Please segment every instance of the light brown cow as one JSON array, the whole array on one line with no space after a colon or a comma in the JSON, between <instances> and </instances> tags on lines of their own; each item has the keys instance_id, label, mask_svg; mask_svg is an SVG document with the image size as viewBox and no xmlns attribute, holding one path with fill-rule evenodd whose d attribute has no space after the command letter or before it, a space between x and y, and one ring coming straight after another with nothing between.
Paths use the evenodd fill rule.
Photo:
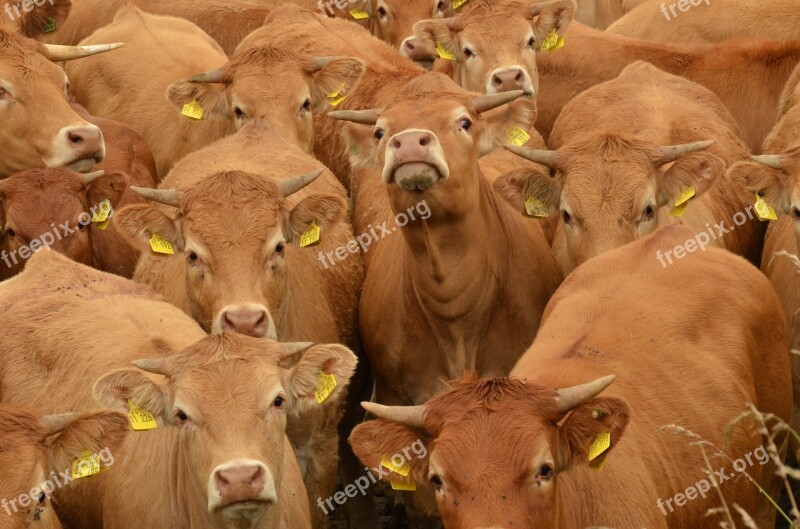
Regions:
<instances>
[{"instance_id":1,"label":"light brown cow","mask_svg":"<svg viewBox=\"0 0 800 529\"><path fill-rule=\"evenodd\" d=\"M159 177L163 177L174 163L187 154L221 137L233 132L234 128L226 121L211 119L193 119L176 112L165 96L167 87L177 80L224 64L227 58L215 41L189 21L171 17L147 14L134 7L125 7L118 11L113 23L99 30L83 42L90 43L111 37L127 43L114 60L106 61L99 57L80 63L68 64L67 72L72 80L77 101L93 114L119 121L130 126L146 141L154 156ZM206 101L199 100L200 107L206 107ZM149 73L142 76L142 68L146 68Z\"/></svg>"},{"instance_id":2,"label":"light brown cow","mask_svg":"<svg viewBox=\"0 0 800 529\"><path fill-rule=\"evenodd\" d=\"M429 215L390 228L399 235L385 235L370 257L360 305L359 322L364 345L375 373L375 399L385 404L420 404L446 388L444 381L473 371L482 376L501 376L507 373L534 337L544 306L561 279L554 259L538 225L518 213L493 192L478 168L478 158L492 150L495 144L504 141L507 128L525 124L530 117L532 103L526 99L489 112L519 96L521 92L478 96L465 92L443 74L431 73L409 83L399 95L400 100L381 111L343 112L336 117L374 125L372 145L359 153L360 164L380 164L380 187L374 189L377 201L386 193L395 220L427 206ZM425 498L412 496L406 506L414 523L424 523L419 518Z\"/></svg>"},{"instance_id":3,"label":"light brown cow","mask_svg":"<svg viewBox=\"0 0 800 529\"><path fill-rule=\"evenodd\" d=\"M94 396L103 403L127 410L130 401L153 414L159 427L152 432L133 432L115 454L115 464L108 472L58 492L59 515L66 526L119 529L135 525L176 529L187 527L213 529L237 527L294 529L310 527L309 510L297 462L285 434L287 413L300 413L318 406L313 394L321 373L333 375L338 383L327 401L336 401L342 395L356 364L354 354L344 346L299 344L306 351L297 355L297 347L235 334L206 335L194 321L143 286L72 262L55 252L42 252L32 257L23 273L0 285L0 298L5 309L0 317L3 369L0 389L5 400L33 402L42 409L86 410ZM294 359L292 368L281 369L278 362ZM34 348L38 355L24 353Z\"/></svg>"},{"instance_id":4,"label":"light brown cow","mask_svg":"<svg viewBox=\"0 0 800 529\"><path fill-rule=\"evenodd\" d=\"M3 469L3 478L0 483L0 528L5 529L61 529L62 525L53 511L52 494L58 487L74 461L86 450L94 455L106 450L113 453L129 432L129 420L124 414L113 411L101 411L83 414L66 414L45 416L29 407L0 405L0 463Z\"/></svg>"},{"instance_id":5,"label":"light brown cow","mask_svg":"<svg viewBox=\"0 0 800 529\"><path fill-rule=\"evenodd\" d=\"M313 158L284 141L265 119L254 119L235 134L188 156L174 167L157 192L138 191L168 206L139 205L120 210L118 220L145 249L134 278L154 288L211 332L233 331L243 334L356 345L355 312L362 279L362 261L349 249L356 245L348 219L347 196L335 177ZM301 416L290 416L288 434L296 448L310 498L315 506L317 497L328 498L336 484L338 437L335 431L342 416L341 406L335 403ZM172 243L175 256L153 254L148 242L154 232ZM300 248L301 237L313 221L321 230L320 244ZM321 256L343 247L351 258L332 265L326 264ZM323 523L322 510L313 509L317 528Z\"/></svg>"},{"instance_id":6,"label":"light brown cow","mask_svg":"<svg viewBox=\"0 0 800 529\"><path fill-rule=\"evenodd\" d=\"M48 33L55 31L64 21L70 13L72 5L71 0L39 0L39 5L29 5L27 11L22 3L8 2L0 11L0 29L16 33L34 39L41 39Z\"/></svg>"},{"instance_id":7,"label":"light brown cow","mask_svg":"<svg viewBox=\"0 0 800 529\"><path fill-rule=\"evenodd\" d=\"M577 9L575 15L575 20L600 30L604 30L615 21L646 0L576 0L577 4Z\"/></svg>"},{"instance_id":8,"label":"light brown cow","mask_svg":"<svg viewBox=\"0 0 800 529\"><path fill-rule=\"evenodd\" d=\"M777 40L800 40L800 11L795 0L771 0L767 2L754 2L746 0L647 0L608 27L608 33L659 42L695 43L716 42L737 38L751 38Z\"/></svg>"},{"instance_id":9,"label":"light brown cow","mask_svg":"<svg viewBox=\"0 0 800 529\"><path fill-rule=\"evenodd\" d=\"M576 270L555 294L548 306L536 340L507 378L462 382L419 407L387 407L365 403L365 407L381 419L357 427L350 441L363 463L372 466L419 440L427 446L427 457L411 459L409 478L434 495L446 529L518 528L543 529L553 527L572 529L599 526L620 528L719 528L721 512L706 517L707 509L719 506L719 493L752 514L763 507L757 487L742 476L728 480L741 468L773 495L779 490L761 438L748 420L725 432L749 403L786 421L792 409L785 327L777 299L765 277L742 259L717 248L687 258L666 269L657 262L656 253L682 244L694 234L684 227L672 226L659 229L654 235L600 256ZM686 428L718 447L726 457L712 457L708 467L695 440L668 428L668 424ZM589 452L601 434L609 434L610 447L589 465ZM757 518L761 528L774 525L774 513L765 508ZM724 473L725 481L712 481L716 469ZM387 479L409 481L392 472Z\"/></svg>"},{"instance_id":10,"label":"light brown cow","mask_svg":"<svg viewBox=\"0 0 800 529\"><path fill-rule=\"evenodd\" d=\"M715 93L736 118L745 141L753 152L759 152L763 141L779 118L777 111L780 94L787 80L800 60L800 42L732 41L718 44L688 45L654 43L607 34L574 22L565 36L565 46L554 53L539 54L538 60L540 87L538 102L539 113L536 128L547 139L555 121L565 104L578 94L595 85L614 78L629 64L637 60L644 60L667 72L684 77L704 86Z\"/></svg>"},{"instance_id":11,"label":"light brown cow","mask_svg":"<svg viewBox=\"0 0 800 529\"><path fill-rule=\"evenodd\" d=\"M541 201L550 214L560 216L553 248L564 275L592 257L651 233L661 224L678 219L669 215L669 210L686 189L693 188L696 198L691 199L681 220L703 235L704 243L722 247L748 257L755 263L759 262L763 229L750 208L751 203L742 187L724 177L726 165L747 158L749 154L732 116L713 93L690 81L664 72L645 62L636 62L626 68L618 78L587 90L566 105L553 130L550 140L553 151L514 150L529 159L552 166L555 178L536 173L530 182L511 174L505 184L517 190L520 203L533 197ZM672 255L665 255L664 266L672 262ZM745 218L740 223L737 211Z\"/></svg>"}]
</instances>

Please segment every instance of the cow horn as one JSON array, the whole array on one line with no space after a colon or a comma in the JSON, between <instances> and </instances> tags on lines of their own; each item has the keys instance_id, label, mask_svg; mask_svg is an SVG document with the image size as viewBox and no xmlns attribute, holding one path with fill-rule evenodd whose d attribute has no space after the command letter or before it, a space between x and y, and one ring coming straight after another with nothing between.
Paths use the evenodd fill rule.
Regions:
<instances>
[{"instance_id":1,"label":"cow horn","mask_svg":"<svg viewBox=\"0 0 800 529\"><path fill-rule=\"evenodd\" d=\"M662 156L656 163L657 167L676 160L684 155L706 149L715 143L714 139L689 143L658 147L662 154Z\"/></svg>"},{"instance_id":2,"label":"cow horn","mask_svg":"<svg viewBox=\"0 0 800 529\"><path fill-rule=\"evenodd\" d=\"M155 374L166 376L170 376L171 367L168 361L164 359L144 359L142 360L136 360L132 362L132 365L144 371Z\"/></svg>"},{"instance_id":3,"label":"cow horn","mask_svg":"<svg viewBox=\"0 0 800 529\"><path fill-rule=\"evenodd\" d=\"M105 170L98 170L93 172L81 174L84 184L87 185L91 184L92 182L101 177L105 174Z\"/></svg>"},{"instance_id":4,"label":"cow horn","mask_svg":"<svg viewBox=\"0 0 800 529\"><path fill-rule=\"evenodd\" d=\"M413 406L386 406L370 402L362 402L361 405L365 410L379 418L398 422L413 428L424 428L425 405Z\"/></svg>"},{"instance_id":5,"label":"cow horn","mask_svg":"<svg viewBox=\"0 0 800 529\"><path fill-rule=\"evenodd\" d=\"M291 356L314 345L314 342L284 342L280 344L286 349L287 353L286 355L282 355L282 358L286 358Z\"/></svg>"},{"instance_id":6,"label":"cow horn","mask_svg":"<svg viewBox=\"0 0 800 529\"><path fill-rule=\"evenodd\" d=\"M778 169L783 169L783 161L781 155L776 155L761 155L751 156L752 160L760 164L771 168Z\"/></svg>"},{"instance_id":7,"label":"cow horn","mask_svg":"<svg viewBox=\"0 0 800 529\"><path fill-rule=\"evenodd\" d=\"M582 403L595 397L607 387L616 379L615 375L608 375L587 383L557 390L558 395L556 398L559 412L566 413Z\"/></svg>"},{"instance_id":8,"label":"cow horn","mask_svg":"<svg viewBox=\"0 0 800 529\"><path fill-rule=\"evenodd\" d=\"M553 150L544 150L532 149L511 144L503 145L506 149L517 155L533 162L552 167L556 167L558 156L557 151Z\"/></svg>"},{"instance_id":9,"label":"cow horn","mask_svg":"<svg viewBox=\"0 0 800 529\"><path fill-rule=\"evenodd\" d=\"M230 79L224 68L217 68L196 75L188 79L188 82L193 83L226 83L230 82Z\"/></svg>"},{"instance_id":10,"label":"cow horn","mask_svg":"<svg viewBox=\"0 0 800 529\"><path fill-rule=\"evenodd\" d=\"M333 61L342 58L338 56L324 56L320 57L316 57L313 59L314 63L314 72L318 71L329 65Z\"/></svg>"},{"instance_id":11,"label":"cow horn","mask_svg":"<svg viewBox=\"0 0 800 529\"><path fill-rule=\"evenodd\" d=\"M374 125L377 121L383 110L384 109L380 108L378 109L356 110L349 110L331 111L328 115L334 118L334 119L369 125Z\"/></svg>"},{"instance_id":12,"label":"cow horn","mask_svg":"<svg viewBox=\"0 0 800 529\"><path fill-rule=\"evenodd\" d=\"M82 58L109 51L122 47L125 44L120 42L119 43L81 46L73 46L46 44L41 44L44 48L44 56L51 61L58 62Z\"/></svg>"},{"instance_id":13,"label":"cow horn","mask_svg":"<svg viewBox=\"0 0 800 529\"><path fill-rule=\"evenodd\" d=\"M39 420L46 429L46 437L50 436L63 431L65 427L76 419L80 415L77 413L71 412L73 413L68 413L49 415L44 416Z\"/></svg>"},{"instance_id":14,"label":"cow horn","mask_svg":"<svg viewBox=\"0 0 800 529\"><path fill-rule=\"evenodd\" d=\"M479 114L498 107L510 102L525 94L523 90L513 90L515 91L499 92L501 93L479 95L473 98L469 105L472 112Z\"/></svg>"},{"instance_id":15,"label":"cow horn","mask_svg":"<svg viewBox=\"0 0 800 529\"><path fill-rule=\"evenodd\" d=\"M157 202L169 206L180 207L178 191L174 189L160 189L144 188L135 186L131 186L130 189L137 194L149 200Z\"/></svg>"},{"instance_id":16,"label":"cow horn","mask_svg":"<svg viewBox=\"0 0 800 529\"><path fill-rule=\"evenodd\" d=\"M277 184L284 197L290 196L312 182L322 174L323 169L316 169L307 173L287 179L281 180Z\"/></svg>"}]
</instances>

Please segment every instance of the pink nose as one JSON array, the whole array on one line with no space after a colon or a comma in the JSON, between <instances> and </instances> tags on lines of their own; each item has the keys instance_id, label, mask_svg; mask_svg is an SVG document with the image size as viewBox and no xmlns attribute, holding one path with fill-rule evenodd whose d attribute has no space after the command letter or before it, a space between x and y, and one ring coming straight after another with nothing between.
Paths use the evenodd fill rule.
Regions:
<instances>
[{"instance_id":1,"label":"pink nose","mask_svg":"<svg viewBox=\"0 0 800 529\"><path fill-rule=\"evenodd\" d=\"M238 466L215 472L215 482L217 489L222 497L224 504L228 504L259 499L265 483L265 475L263 467L257 466Z\"/></svg>"},{"instance_id":2,"label":"pink nose","mask_svg":"<svg viewBox=\"0 0 800 529\"><path fill-rule=\"evenodd\" d=\"M233 311L225 311L222 315L222 323L223 331L231 332L256 337L264 337L268 331L269 323L269 317L266 311L262 310L235 310Z\"/></svg>"},{"instance_id":3,"label":"pink nose","mask_svg":"<svg viewBox=\"0 0 800 529\"><path fill-rule=\"evenodd\" d=\"M391 139L389 147L394 152L395 163L405 163L419 161L427 161L429 147L433 142L433 135L429 132L420 131L422 132L407 132L396 135Z\"/></svg>"},{"instance_id":4,"label":"pink nose","mask_svg":"<svg viewBox=\"0 0 800 529\"><path fill-rule=\"evenodd\" d=\"M492 86L499 92L503 92L524 89L524 87L526 76L524 71L521 68L513 67L495 72L492 77Z\"/></svg>"},{"instance_id":5,"label":"pink nose","mask_svg":"<svg viewBox=\"0 0 800 529\"><path fill-rule=\"evenodd\" d=\"M74 151L76 158L81 158L94 157L101 161L104 148L104 143L101 131L96 127L76 127L65 131L70 146Z\"/></svg>"},{"instance_id":6,"label":"pink nose","mask_svg":"<svg viewBox=\"0 0 800 529\"><path fill-rule=\"evenodd\" d=\"M433 50L427 49L417 37L409 37L404 40L401 46L401 52L409 58L413 60L418 60L433 59Z\"/></svg>"}]
</instances>

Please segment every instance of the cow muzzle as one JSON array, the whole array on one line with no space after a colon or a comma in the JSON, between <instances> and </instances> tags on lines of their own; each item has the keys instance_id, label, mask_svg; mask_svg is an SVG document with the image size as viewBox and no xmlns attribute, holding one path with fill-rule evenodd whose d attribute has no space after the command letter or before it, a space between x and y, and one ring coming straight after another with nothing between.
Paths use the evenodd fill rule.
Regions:
<instances>
[{"instance_id":1,"label":"cow muzzle","mask_svg":"<svg viewBox=\"0 0 800 529\"><path fill-rule=\"evenodd\" d=\"M238 304L224 307L215 320L212 329L212 333L229 332L236 333L260 338L265 337L270 339L277 340L275 323L266 307L259 304Z\"/></svg>"},{"instance_id":2,"label":"cow muzzle","mask_svg":"<svg viewBox=\"0 0 800 529\"><path fill-rule=\"evenodd\" d=\"M43 161L48 168L65 167L75 172L85 172L92 168L95 164L103 161L106 153L104 139L101 131L97 126L87 123L83 125L62 128L56 136L51 147L51 154Z\"/></svg>"},{"instance_id":3,"label":"cow muzzle","mask_svg":"<svg viewBox=\"0 0 800 529\"><path fill-rule=\"evenodd\" d=\"M236 521L251 521L263 516L267 509L277 503L277 496L271 472L263 463L252 460L235 460L218 467L213 470L209 485L209 503L208 508L210 513L220 513L226 518Z\"/></svg>"},{"instance_id":4,"label":"cow muzzle","mask_svg":"<svg viewBox=\"0 0 800 529\"><path fill-rule=\"evenodd\" d=\"M436 182L449 176L449 168L446 162L442 148L436 135L430 131L414 129L404 131L395 135L389 140L382 177L384 182L388 184L394 182L403 189L410 192L421 192L433 186Z\"/></svg>"},{"instance_id":5,"label":"cow muzzle","mask_svg":"<svg viewBox=\"0 0 800 529\"><path fill-rule=\"evenodd\" d=\"M432 47L423 43L420 39L415 36L412 36L405 39L400 46L400 51L401 55L418 62L427 68L429 68L437 57L436 50Z\"/></svg>"},{"instance_id":6,"label":"cow muzzle","mask_svg":"<svg viewBox=\"0 0 800 529\"><path fill-rule=\"evenodd\" d=\"M526 97L533 97L535 91L532 84L530 77L526 69L520 66L517 65L509 67L497 68L489 74L486 85L486 91L488 94L499 93L518 90L523 90Z\"/></svg>"}]
</instances>

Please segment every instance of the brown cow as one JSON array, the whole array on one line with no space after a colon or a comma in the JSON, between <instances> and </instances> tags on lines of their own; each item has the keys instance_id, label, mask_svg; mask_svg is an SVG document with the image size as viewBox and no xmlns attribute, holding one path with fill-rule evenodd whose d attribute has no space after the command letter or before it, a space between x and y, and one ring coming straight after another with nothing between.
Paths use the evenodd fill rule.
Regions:
<instances>
[{"instance_id":1,"label":"brown cow","mask_svg":"<svg viewBox=\"0 0 800 529\"><path fill-rule=\"evenodd\" d=\"M568 277L549 304L536 340L507 378L463 382L419 407L387 407L365 403L365 407L381 419L357 427L350 441L362 461L371 467L419 440L427 446L427 457L408 460L409 478L434 495L446 529L515 528L543 529L553 527L572 529L601 526L623 529L652 528L718 528L722 511L706 517L708 509L719 506L718 491L707 492L717 483L729 506L735 503L754 515L761 497L749 479L727 479L743 469L775 498L779 489L764 446L748 420L725 433L749 403L786 421L792 408L785 326L777 299L767 280L743 259L716 249L690 256L669 268L660 267L655 254L683 243L694 235L686 227L672 226L659 229L654 235L591 260ZM695 439L663 427L670 425L686 428L715 445L726 457L711 457L710 465L725 472L725 482L712 480L712 467L705 463ZM600 434L609 434L610 449L589 463L590 448L599 444ZM759 527L774 526L774 512L760 511ZM387 479L409 481L394 472Z\"/></svg>"},{"instance_id":2,"label":"brown cow","mask_svg":"<svg viewBox=\"0 0 800 529\"><path fill-rule=\"evenodd\" d=\"M357 256L329 267L321 258L324 253L352 247L356 243L348 219L347 196L335 177L315 159L289 144L263 119L254 119L235 134L186 157L174 167L157 192L150 190L138 192L168 206L140 205L120 210L118 220L145 249L134 278L154 288L211 332L233 331L243 334L356 345L355 315L363 268ZM335 431L343 413L339 404L326 405L313 413L290 417L288 433L297 450L310 499L316 505L317 497L328 498L336 484L338 438ZM172 243L175 256L158 255L149 250L149 240L154 232ZM321 242L313 247L300 247L301 237L313 221L321 230ZM323 523L322 511L314 509L315 527Z\"/></svg>"},{"instance_id":3,"label":"brown cow","mask_svg":"<svg viewBox=\"0 0 800 529\"><path fill-rule=\"evenodd\" d=\"M233 126L221 120L195 119L177 113L165 97L167 87L177 80L205 70L223 65L228 60L215 41L189 21L171 17L147 14L134 7L125 7L118 11L113 23L99 30L83 42L90 43L112 37L126 43L120 54L108 62L99 57L80 63L68 64L67 71L72 80L77 101L93 114L125 123L135 130L148 144L156 161L158 176L163 177L174 163L187 154L234 131ZM199 105L205 109L207 102L201 98ZM142 68L147 68L148 74L142 76Z\"/></svg>"},{"instance_id":4,"label":"brown cow","mask_svg":"<svg viewBox=\"0 0 800 529\"><path fill-rule=\"evenodd\" d=\"M72 527L120 529L130 526L221 529L236 526L267 529L310 528L309 510L297 462L285 435L286 415L319 407L313 393L322 373L334 376L337 384L327 401L336 401L342 395L355 366L355 355L344 346L331 344L293 346L234 334L206 335L194 321L143 286L75 263L54 252L42 252L32 257L24 272L0 286L2 341L0 393L14 402L32 402L42 409L85 410L94 396L104 403L127 410L130 402L152 413L159 427L153 432L133 432L114 455L116 462L109 472L78 483L56 494L61 521ZM279 362L294 359L292 368L281 369ZM37 355L25 354L33 348Z\"/></svg>"},{"instance_id":5,"label":"brown cow","mask_svg":"<svg viewBox=\"0 0 800 529\"><path fill-rule=\"evenodd\" d=\"M749 154L732 116L713 93L690 81L664 72L642 61L629 65L618 78L596 86L582 93L566 105L553 130L550 141L555 151L514 150L527 158L553 167L555 179L537 172L530 182L512 173L505 184L518 190L520 203L534 196L554 215L561 216L552 247L565 275L590 258L650 233L669 219L668 211L685 190L692 188L698 199L690 202L683 220L697 232L704 235L705 243L728 249L759 263L763 230L750 209L752 202L742 188L725 177L725 165L747 158ZM663 266L672 263L672 256L667 254ZM690 154L705 149L704 153Z\"/></svg>"},{"instance_id":6,"label":"brown cow","mask_svg":"<svg viewBox=\"0 0 800 529\"><path fill-rule=\"evenodd\" d=\"M474 370L481 376L505 376L534 337L544 306L561 279L554 259L538 225L513 210L504 200L495 195L479 168L478 159L504 140L507 128L527 124L533 104L527 99L490 111L520 96L521 92L478 96L465 92L443 74L431 73L411 82L385 110L336 113L339 118L374 124L372 144L355 156L361 164L380 164L379 185L372 187L376 202L388 199L398 235L383 235L380 244L372 248L360 305L359 322L365 348L375 373L375 399L386 404L420 404L446 388L444 381ZM425 523L419 518L422 498L411 498L408 508L415 523ZM406 223L412 210L422 214L424 204L430 214Z\"/></svg>"},{"instance_id":7,"label":"brown cow","mask_svg":"<svg viewBox=\"0 0 800 529\"><path fill-rule=\"evenodd\" d=\"M615 78L629 64L637 60L644 60L667 72L684 77L704 86L716 94L736 118L745 141L753 152L759 152L763 141L778 120L778 101L785 83L800 60L800 41L783 43L746 40L704 45L687 45L654 43L608 34L576 23L569 26L564 47L553 53L540 54L538 62L540 83L538 103L539 111L536 128L547 139L555 121L564 106L575 96L594 85Z\"/></svg>"},{"instance_id":8,"label":"brown cow","mask_svg":"<svg viewBox=\"0 0 800 529\"><path fill-rule=\"evenodd\" d=\"M604 30L615 21L646 0L576 0L577 4L577 9L575 15L575 20L582 23L600 30Z\"/></svg>"}]
</instances>

